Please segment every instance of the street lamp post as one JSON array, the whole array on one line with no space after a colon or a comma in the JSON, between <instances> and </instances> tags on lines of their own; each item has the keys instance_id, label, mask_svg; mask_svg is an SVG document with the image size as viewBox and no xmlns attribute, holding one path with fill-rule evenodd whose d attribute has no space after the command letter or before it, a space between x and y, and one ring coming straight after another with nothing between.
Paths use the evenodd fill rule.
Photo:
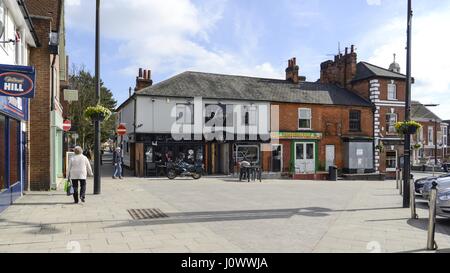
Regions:
<instances>
[{"instance_id":1,"label":"street lamp post","mask_svg":"<svg viewBox=\"0 0 450 273\"><path fill-rule=\"evenodd\" d=\"M99 119L95 119L94 124L95 128L94 143L94 194L97 195L101 193L101 180L100 159L101 155L100 150L100 144L101 124ZM96 19L95 56L95 64L96 86L96 100L97 104L100 104L101 97L100 96L100 0L96 0Z\"/></svg>"},{"instance_id":2,"label":"street lamp post","mask_svg":"<svg viewBox=\"0 0 450 273\"><path fill-rule=\"evenodd\" d=\"M406 78L405 119L406 121L410 121L411 101L411 84L412 80L411 73L411 48L412 18L413 14L412 9L412 0L408 0L407 28L407 69ZM410 205L410 189L409 185L410 181L411 165L410 160L411 154L410 156L411 151L410 142L411 144L410 134L406 132L405 136L404 147L404 166L403 187L404 191L403 196L403 207L407 209Z\"/></svg>"}]
</instances>

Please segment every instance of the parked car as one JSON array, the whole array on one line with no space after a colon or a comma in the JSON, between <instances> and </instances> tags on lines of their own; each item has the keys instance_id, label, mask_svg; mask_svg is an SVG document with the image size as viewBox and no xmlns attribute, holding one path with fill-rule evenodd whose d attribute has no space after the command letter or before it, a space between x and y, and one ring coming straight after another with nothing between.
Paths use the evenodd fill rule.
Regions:
<instances>
[{"instance_id":1,"label":"parked car","mask_svg":"<svg viewBox=\"0 0 450 273\"><path fill-rule=\"evenodd\" d=\"M435 180L430 180L424 184L420 191L420 193L424 199L429 199L432 186L432 182L434 181L439 184L438 185L437 187L438 191L441 190L448 188L450 188L450 176L445 176L441 177L436 177Z\"/></svg>"},{"instance_id":2,"label":"parked car","mask_svg":"<svg viewBox=\"0 0 450 273\"><path fill-rule=\"evenodd\" d=\"M442 217L450 218L450 188L441 188L440 190L438 189L437 197L436 202L436 215L438 215Z\"/></svg>"},{"instance_id":3,"label":"parked car","mask_svg":"<svg viewBox=\"0 0 450 273\"><path fill-rule=\"evenodd\" d=\"M450 177L450 174L442 174L444 175L436 176L432 176L419 179L415 180L415 191L416 193L421 195L422 194L421 191L424 186L425 185L429 183L431 185L432 182L439 179Z\"/></svg>"}]
</instances>

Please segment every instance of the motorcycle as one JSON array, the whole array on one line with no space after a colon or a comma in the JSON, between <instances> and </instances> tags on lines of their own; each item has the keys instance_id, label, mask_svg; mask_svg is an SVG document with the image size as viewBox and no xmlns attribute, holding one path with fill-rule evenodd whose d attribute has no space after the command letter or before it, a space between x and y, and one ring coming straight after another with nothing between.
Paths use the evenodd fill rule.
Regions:
<instances>
[{"instance_id":1,"label":"motorcycle","mask_svg":"<svg viewBox=\"0 0 450 273\"><path fill-rule=\"evenodd\" d=\"M196 180L200 179L202 177L203 169L202 164L200 163L190 164L186 162L182 161L177 161L179 162L172 163L168 163L167 166L167 177L171 180L172 180L179 176L182 177L187 177L189 176Z\"/></svg>"}]
</instances>

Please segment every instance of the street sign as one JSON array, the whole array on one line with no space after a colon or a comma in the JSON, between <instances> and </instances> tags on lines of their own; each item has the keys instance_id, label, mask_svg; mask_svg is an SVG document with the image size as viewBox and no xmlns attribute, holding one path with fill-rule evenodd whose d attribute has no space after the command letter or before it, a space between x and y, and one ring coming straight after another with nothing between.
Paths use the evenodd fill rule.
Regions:
<instances>
[{"instance_id":1,"label":"street sign","mask_svg":"<svg viewBox=\"0 0 450 273\"><path fill-rule=\"evenodd\" d=\"M63 129L66 133L67 132L71 129L71 121L69 120L65 120L63 123Z\"/></svg>"},{"instance_id":2,"label":"street sign","mask_svg":"<svg viewBox=\"0 0 450 273\"><path fill-rule=\"evenodd\" d=\"M64 100L69 102L70 103L76 101L78 101L78 90L73 90L65 89L64 92Z\"/></svg>"},{"instance_id":3,"label":"street sign","mask_svg":"<svg viewBox=\"0 0 450 273\"><path fill-rule=\"evenodd\" d=\"M117 129L117 134L121 136L125 135L127 133L126 126L124 124L120 124Z\"/></svg>"}]
</instances>

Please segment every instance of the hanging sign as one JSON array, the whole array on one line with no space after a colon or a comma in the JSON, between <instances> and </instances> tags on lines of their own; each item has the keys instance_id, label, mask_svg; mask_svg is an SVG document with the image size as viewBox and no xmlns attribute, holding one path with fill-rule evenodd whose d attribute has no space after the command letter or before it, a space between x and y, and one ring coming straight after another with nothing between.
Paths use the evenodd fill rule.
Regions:
<instances>
[{"instance_id":1,"label":"hanging sign","mask_svg":"<svg viewBox=\"0 0 450 273\"><path fill-rule=\"evenodd\" d=\"M33 98L35 94L35 71L34 67L24 66L0 65L0 96L18 97L29 98Z\"/></svg>"}]
</instances>

